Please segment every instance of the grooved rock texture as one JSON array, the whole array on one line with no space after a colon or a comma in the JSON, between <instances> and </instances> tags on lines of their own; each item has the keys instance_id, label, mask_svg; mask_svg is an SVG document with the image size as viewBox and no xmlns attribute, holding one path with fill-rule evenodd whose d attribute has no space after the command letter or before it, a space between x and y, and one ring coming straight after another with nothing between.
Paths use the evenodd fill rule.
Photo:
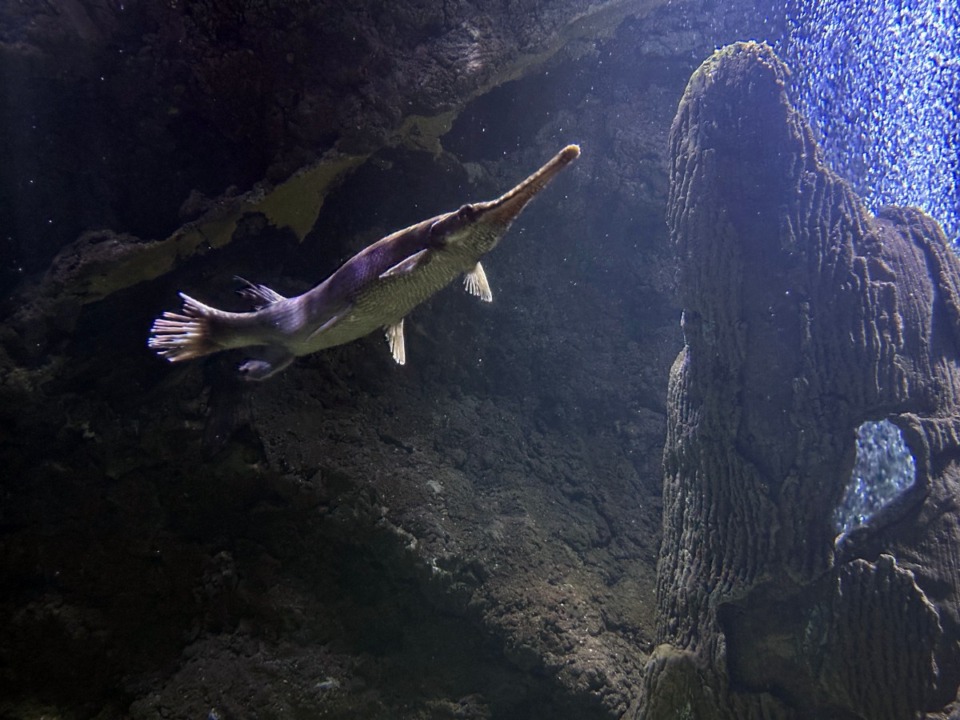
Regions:
<instances>
[{"instance_id":1,"label":"grooved rock texture","mask_svg":"<svg viewBox=\"0 0 960 720\"><path fill-rule=\"evenodd\" d=\"M960 265L937 225L914 209L888 208L873 216L847 186L824 166L808 125L787 99L785 69L768 46L749 43L718 50L691 78L670 132L671 172L668 223L680 264L679 286L685 344L672 369L668 394L668 434L664 457L664 526L658 570L658 642L645 674L641 718L909 718L942 711L957 694L960 584L956 501L960 469L956 464L960 345L957 287ZM900 426L917 461L917 483L864 527L836 543L830 510L838 503L854 462L855 430L862 421L887 417Z\"/></svg>"}]
</instances>

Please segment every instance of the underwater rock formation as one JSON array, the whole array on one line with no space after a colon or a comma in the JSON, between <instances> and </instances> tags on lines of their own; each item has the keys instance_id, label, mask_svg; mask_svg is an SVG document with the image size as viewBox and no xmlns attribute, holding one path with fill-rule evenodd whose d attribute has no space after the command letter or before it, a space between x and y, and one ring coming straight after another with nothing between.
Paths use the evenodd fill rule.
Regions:
<instances>
[{"instance_id":1,"label":"underwater rock formation","mask_svg":"<svg viewBox=\"0 0 960 720\"><path fill-rule=\"evenodd\" d=\"M0 60L5 70L2 115L5 132L0 149L0 292L43 270L57 253L85 231L104 228L146 239L164 238L179 226L178 208L192 220L198 204L184 202L191 193L216 198L226 189L278 183L334 149L347 156L362 156L388 145L439 148L437 138L469 99L546 61L572 40L611 31L627 15L646 15L665 0L614 0L602 3L574 0L545 4L527 0L496 8L470 2L424 3L415 0L391 3L265 2L261 0L209 0L150 3L67 0L61 3L0 3Z\"/></svg>"},{"instance_id":2,"label":"underwater rock formation","mask_svg":"<svg viewBox=\"0 0 960 720\"><path fill-rule=\"evenodd\" d=\"M646 668L640 718L908 718L941 711L955 700L960 675L960 590L958 500L960 496L960 263L936 223L915 209L886 208L873 217L845 183L825 167L808 125L788 100L785 68L768 46L750 43L720 49L692 76L671 129L671 185L667 220L680 264L679 287L685 344L671 371L664 469L663 539L658 568L658 646ZM854 466L855 429L865 420L887 418L900 427L916 460L917 480L900 498L851 535L837 538L830 517Z\"/></svg>"}]
</instances>

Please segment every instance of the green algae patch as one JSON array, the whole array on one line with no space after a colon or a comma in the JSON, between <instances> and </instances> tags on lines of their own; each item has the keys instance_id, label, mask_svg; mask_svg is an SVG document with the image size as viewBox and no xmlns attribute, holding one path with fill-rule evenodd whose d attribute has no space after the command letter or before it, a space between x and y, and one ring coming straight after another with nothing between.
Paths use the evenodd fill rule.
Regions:
<instances>
[{"instance_id":1,"label":"green algae patch","mask_svg":"<svg viewBox=\"0 0 960 720\"><path fill-rule=\"evenodd\" d=\"M286 181L264 195L262 200L250 206L244 207L243 211L261 212L273 226L289 228L301 242L316 222L330 186L345 174L353 170L367 159L368 155L344 155L331 160L322 161L312 166L299 171Z\"/></svg>"},{"instance_id":2,"label":"green algae patch","mask_svg":"<svg viewBox=\"0 0 960 720\"><path fill-rule=\"evenodd\" d=\"M450 130L459 110L451 110L433 116L415 115L408 116L397 130L391 137L389 144L394 146L399 145L413 149L426 151L434 155L439 155L442 151L440 138Z\"/></svg>"},{"instance_id":3,"label":"green algae patch","mask_svg":"<svg viewBox=\"0 0 960 720\"><path fill-rule=\"evenodd\" d=\"M229 244L237 227L238 221L243 212L242 208L224 217L204 222L186 232L179 230L173 243L179 246L178 256L183 257L188 257L198 250L203 248L205 244L212 248L221 248Z\"/></svg>"},{"instance_id":4,"label":"green algae patch","mask_svg":"<svg viewBox=\"0 0 960 720\"><path fill-rule=\"evenodd\" d=\"M331 184L366 160L366 156L343 156L320 162L297 173L283 183L268 191L253 191L211 212L204 218L185 225L163 240L143 241L135 237L107 232L88 233L59 253L45 277L29 293L37 299L64 296L82 304L98 301L115 292L164 275L196 254L224 247L230 243L240 221L245 214L260 213L276 228L289 228L301 241L315 223Z\"/></svg>"}]
</instances>

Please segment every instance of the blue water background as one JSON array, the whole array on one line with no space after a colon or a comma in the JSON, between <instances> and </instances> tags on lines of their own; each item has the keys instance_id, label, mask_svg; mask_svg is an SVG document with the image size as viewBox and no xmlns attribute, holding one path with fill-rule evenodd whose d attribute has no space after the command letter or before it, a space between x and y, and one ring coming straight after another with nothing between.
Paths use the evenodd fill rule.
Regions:
<instances>
[{"instance_id":1,"label":"blue water background","mask_svg":"<svg viewBox=\"0 0 960 720\"><path fill-rule=\"evenodd\" d=\"M885 204L917 206L938 220L949 238L956 243L960 229L960 59L960 4L956 0L864 1L828 0L824 2L792 0L787 5L787 34L778 50L792 69L794 97L814 127L829 166L850 182L874 210Z\"/></svg>"}]
</instances>

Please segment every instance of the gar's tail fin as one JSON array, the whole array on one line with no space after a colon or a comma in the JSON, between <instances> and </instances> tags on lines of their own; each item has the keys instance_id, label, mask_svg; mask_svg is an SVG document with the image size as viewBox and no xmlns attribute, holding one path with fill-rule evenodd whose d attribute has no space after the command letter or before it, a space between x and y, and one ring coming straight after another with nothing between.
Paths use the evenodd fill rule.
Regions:
<instances>
[{"instance_id":1,"label":"gar's tail fin","mask_svg":"<svg viewBox=\"0 0 960 720\"><path fill-rule=\"evenodd\" d=\"M225 348L213 340L212 322L223 313L194 299L183 293L179 293L183 301L182 313L166 312L153 322L147 345L161 356L172 362L177 362L196 358L216 352Z\"/></svg>"}]
</instances>

